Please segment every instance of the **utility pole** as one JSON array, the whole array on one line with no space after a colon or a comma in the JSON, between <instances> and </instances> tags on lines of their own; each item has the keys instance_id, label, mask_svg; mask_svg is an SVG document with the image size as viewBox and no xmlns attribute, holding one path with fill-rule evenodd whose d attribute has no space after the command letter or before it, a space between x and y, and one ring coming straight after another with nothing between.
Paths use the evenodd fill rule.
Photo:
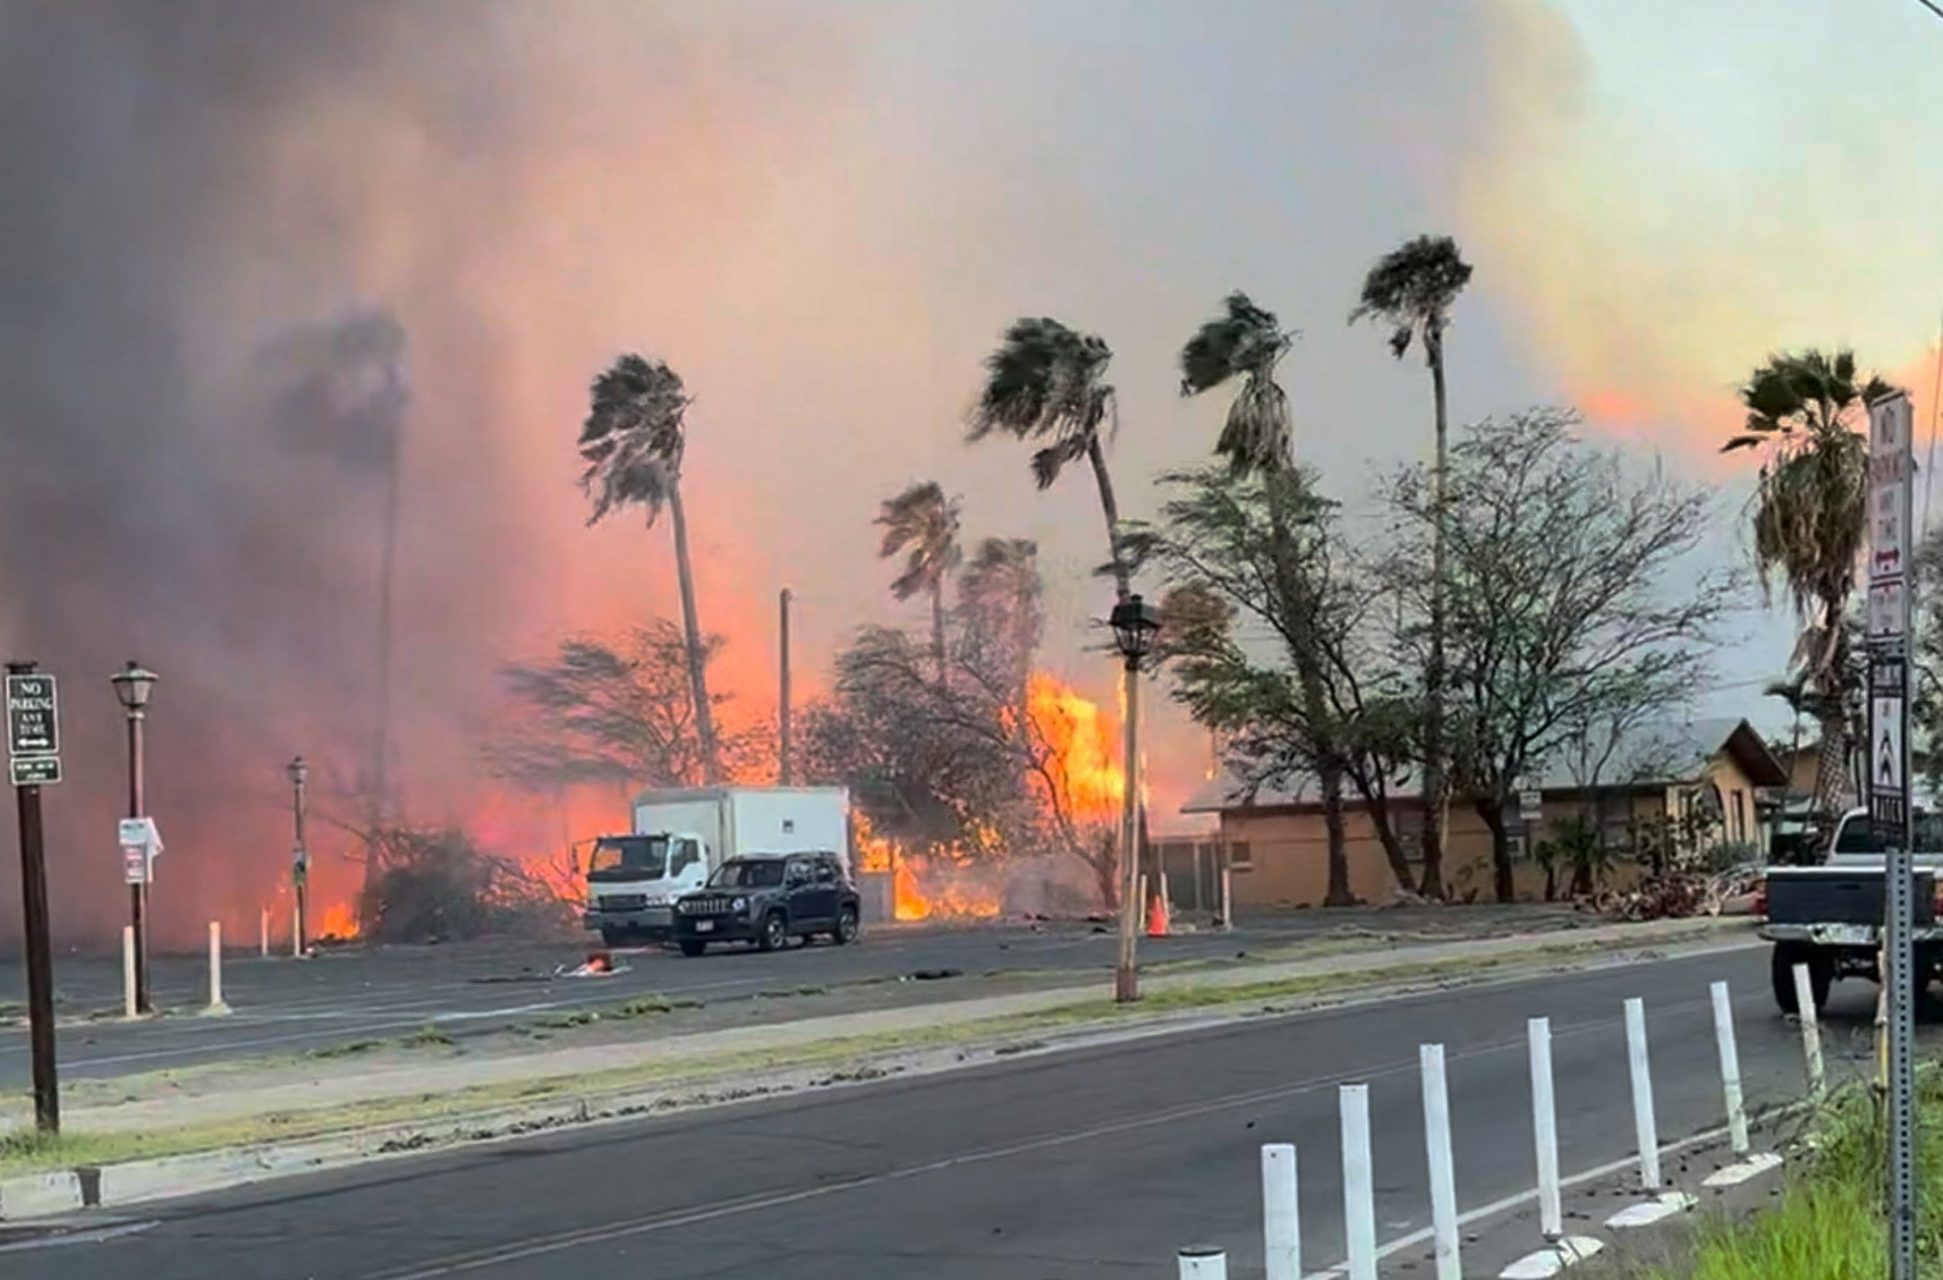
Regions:
<instances>
[{"instance_id":1,"label":"utility pole","mask_svg":"<svg viewBox=\"0 0 1943 1280\"><path fill-rule=\"evenodd\" d=\"M51 950L41 806L41 782L59 782L54 677L36 674L37 664L31 661L7 662L8 737L10 774L15 790L18 818L32 1078L37 1131L57 1135L60 1127ZM45 741L30 741L37 723L45 727ZM24 754L23 746L36 747L43 755Z\"/></svg>"},{"instance_id":2,"label":"utility pole","mask_svg":"<svg viewBox=\"0 0 1943 1280\"><path fill-rule=\"evenodd\" d=\"M780 660L779 683L779 786L791 786L793 781L792 758L792 729L790 608L792 599L791 590L786 587L781 590L779 598L779 636Z\"/></svg>"},{"instance_id":3,"label":"utility pole","mask_svg":"<svg viewBox=\"0 0 1943 1280\"><path fill-rule=\"evenodd\" d=\"M293 817L294 837L292 861L292 878L295 907L293 926L293 954L299 956L306 954L308 857L305 831L307 764L300 754L293 758L286 771L293 787Z\"/></svg>"}]
</instances>

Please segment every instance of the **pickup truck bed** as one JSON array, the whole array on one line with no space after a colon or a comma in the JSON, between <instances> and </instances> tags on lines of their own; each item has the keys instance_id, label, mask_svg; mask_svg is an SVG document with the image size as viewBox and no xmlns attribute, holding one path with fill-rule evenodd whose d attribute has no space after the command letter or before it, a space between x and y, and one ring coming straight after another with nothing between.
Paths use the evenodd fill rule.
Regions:
<instances>
[{"instance_id":1,"label":"pickup truck bed","mask_svg":"<svg viewBox=\"0 0 1943 1280\"><path fill-rule=\"evenodd\" d=\"M1877 957L1885 911L1886 880L1881 859L1838 857L1821 867L1771 867L1766 876L1767 912L1761 936L1774 942L1772 976L1775 1001L1786 1014L1798 1011L1792 968L1797 964L1807 964L1816 1007L1825 1003L1830 985L1839 978L1857 976L1879 981ZM1936 866L1927 864L1916 869L1913 899L1919 994L1925 992L1943 961L1943 927L1938 926L1935 900Z\"/></svg>"}]
</instances>

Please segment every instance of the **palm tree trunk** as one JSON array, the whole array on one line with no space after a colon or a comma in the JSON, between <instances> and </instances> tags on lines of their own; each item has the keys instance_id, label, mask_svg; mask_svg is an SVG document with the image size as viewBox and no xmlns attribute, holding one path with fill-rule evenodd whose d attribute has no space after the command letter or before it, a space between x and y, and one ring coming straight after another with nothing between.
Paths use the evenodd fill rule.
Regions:
<instances>
[{"instance_id":1,"label":"palm tree trunk","mask_svg":"<svg viewBox=\"0 0 1943 1280\"><path fill-rule=\"evenodd\" d=\"M1088 442L1087 456L1094 472L1107 528L1110 553L1118 601L1124 601L1131 595L1131 578L1122 550L1119 513L1113 486L1099 440L1095 437Z\"/></svg>"},{"instance_id":2,"label":"palm tree trunk","mask_svg":"<svg viewBox=\"0 0 1943 1280\"><path fill-rule=\"evenodd\" d=\"M947 684L947 661L943 599L943 581L941 576L931 584L932 630L932 644L938 684L942 690Z\"/></svg>"},{"instance_id":3,"label":"palm tree trunk","mask_svg":"<svg viewBox=\"0 0 1943 1280\"><path fill-rule=\"evenodd\" d=\"M672 522L684 627L685 653L705 785L719 785L722 780L719 749L705 674L705 655L696 604L685 514L678 480L669 486L669 506Z\"/></svg>"},{"instance_id":4,"label":"palm tree trunk","mask_svg":"<svg viewBox=\"0 0 1943 1280\"><path fill-rule=\"evenodd\" d=\"M1817 718L1820 724L1821 740L1818 755L1813 811L1831 838L1837 824L1844 792L1851 782L1851 740L1845 683L1849 655L1846 633L1841 629L1846 599L1824 600L1824 615L1831 630L1830 651L1822 668L1814 677L1817 690ZM1859 776L1866 777L1868 750L1863 751L1864 769ZM1864 793L1858 783L1857 798Z\"/></svg>"},{"instance_id":5,"label":"palm tree trunk","mask_svg":"<svg viewBox=\"0 0 1943 1280\"><path fill-rule=\"evenodd\" d=\"M1432 578L1430 596L1430 652L1425 676L1424 763L1422 850L1423 870L1420 892L1427 898L1442 899L1445 895L1442 874L1445 811L1448 795L1445 742L1446 506L1448 448L1447 398L1441 335L1434 327L1426 336L1426 349L1433 381L1435 448L1433 479Z\"/></svg>"},{"instance_id":6,"label":"palm tree trunk","mask_svg":"<svg viewBox=\"0 0 1943 1280\"><path fill-rule=\"evenodd\" d=\"M389 741L394 629L394 581L398 537L401 470L402 462L398 444L394 442L387 483L381 531L375 669L375 688L373 732L364 885L369 891L381 869L379 832L387 820L389 803Z\"/></svg>"}]
</instances>

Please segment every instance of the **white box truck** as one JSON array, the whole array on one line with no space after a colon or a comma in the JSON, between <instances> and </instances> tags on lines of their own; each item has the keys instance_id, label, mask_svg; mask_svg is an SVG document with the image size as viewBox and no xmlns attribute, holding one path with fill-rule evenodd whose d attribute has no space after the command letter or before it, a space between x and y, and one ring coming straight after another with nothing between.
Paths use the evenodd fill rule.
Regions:
<instances>
[{"instance_id":1,"label":"white box truck","mask_svg":"<svg viewBox=\"0 0 1943 1280\"><path fill-rule=\"evenodd\" d=\"M711 872L725 860L745 854L831 852L851 870L849 792L843 787L717 787L642 792L634 799L632 834L599 837L588 859L586 925L611 946L634 940L665 940L671 932L673 901L683 894L701 888Z\"/></svg>"}]
</instances>

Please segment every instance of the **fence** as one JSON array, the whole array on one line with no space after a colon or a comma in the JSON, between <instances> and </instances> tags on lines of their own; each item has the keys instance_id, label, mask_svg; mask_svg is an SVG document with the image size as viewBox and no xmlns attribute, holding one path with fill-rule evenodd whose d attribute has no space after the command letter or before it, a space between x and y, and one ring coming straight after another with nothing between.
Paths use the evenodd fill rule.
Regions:
<instances>
[{"instance_id":1,"label":"fence","mask_svg":"<svg viewBox=\"0 0 1943 1280\"><path fill-rule=\"evenodd\" d=\"M1550 1020L1532 1017L1527 1026L1535 1185L1540 1234L1533 1250L1500 1271L1501 1280L1544 1280L1600 1251L1605 1242L1597 1235L1565 1233ZM1308 1278L1344 1276L1349 1280L1376 1280L1381 1257L1424 1239L1422 1231L1381 1249L1378 1245L1367 1083L1347 1083L1338 1087L1345 1260ZM1419 1055L1431 1225L1428 1232L1436 1280L1463 1280L1462 1225L1455 1181L1444 1045L1424 1044ZM1649 1225L1693 1206L1692 1196L1665 1186L1653 1093L1644 1001L1632 997L1622 1005L1639 1187L1648 1197L1609 1216L1603 1225L1614 1231ZM1270 1142L1260 1146L1264 1280L1303 1280L1297 1151L1295 1144ZM1752 1151L1727 982L1713 982L1710 991L1726 1136L1735 1161L1704 1178L1707 1187L1733 1186L1778 1165L1779 1156ZM1826 1087L1819 1032L1806 965L1794 967L1809 1096L1819 1102ZM1180 1280L1228 1280L1227 1257L1220 1248L1198 1245L1178 1251Z\"/></svg>"}]
</instances>

